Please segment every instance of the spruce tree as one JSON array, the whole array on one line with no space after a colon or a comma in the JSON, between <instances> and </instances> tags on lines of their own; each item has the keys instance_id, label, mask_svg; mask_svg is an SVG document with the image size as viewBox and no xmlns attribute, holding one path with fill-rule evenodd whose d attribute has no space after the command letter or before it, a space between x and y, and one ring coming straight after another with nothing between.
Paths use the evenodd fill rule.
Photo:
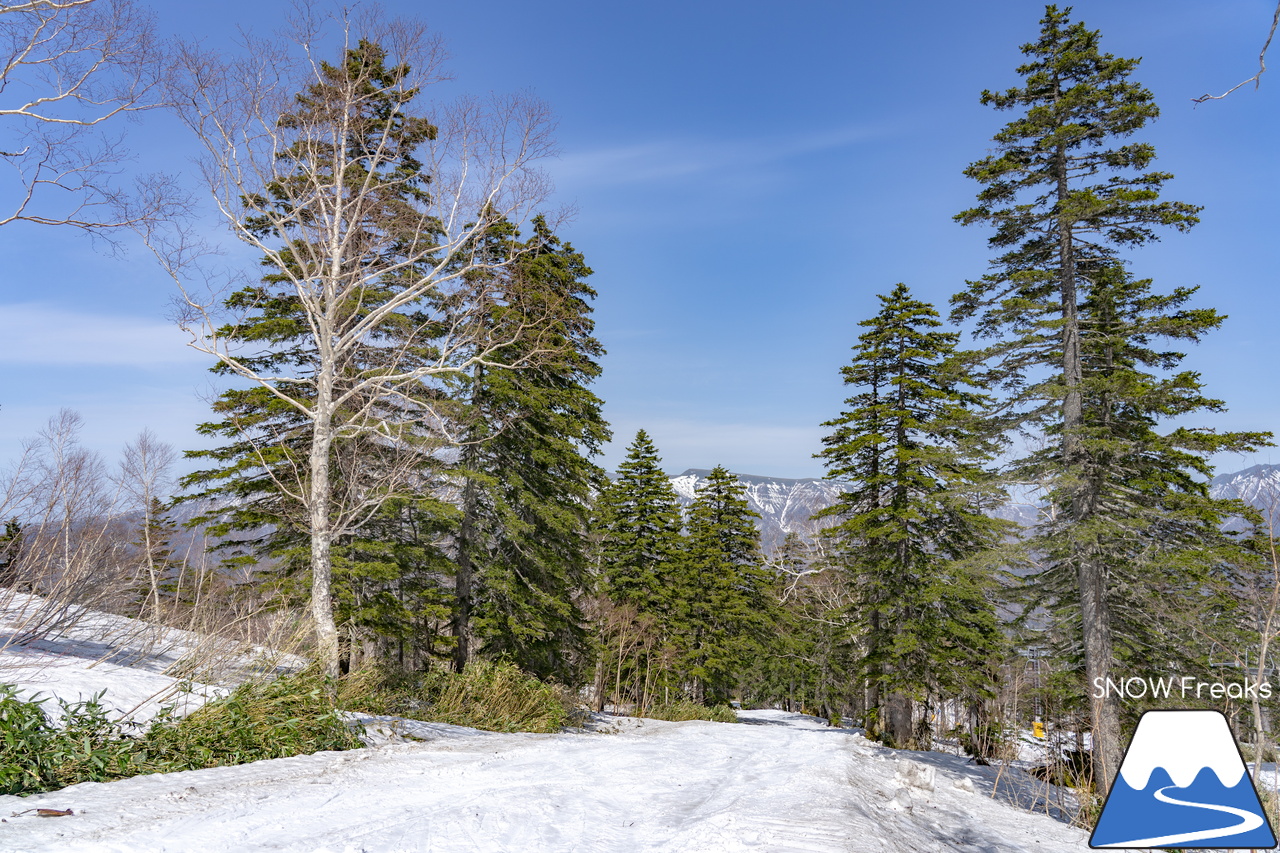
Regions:
<instances>
[{"instance_id":1,"label":"spruce tree","mask_svg":"<svg viewBox=\"0 0 1280 853\"><path fill-rule=\"evenodd\" d=\"M831 542L832 560L849 576L852 604L848 615L859 633L859 672L867 686L868 728L897 744L927 741L927 731L912 722L911 704L979 688L974 680L1002 642L980 557L999 542L1008 524L983 513L1001 497L982 465L990 458L991 444L973 433L970 409L982 401L974 379L966 374L956 353L957 334L943 331L934 307L913 298L902 283L881 299L881 312L859 324L867 329L859 337L852 363L842 369L845 382L860 389L845 402L850 408L824 425L833 429L821 454L829 477L851 484L838 502L817 515L839 520L822 534Z\"/></svg>"},{"instance_id":2,"label":"spruce tree","mask_svg":"<svg viewBox=\"0 0 1280 853\"><path fill-rule=\"evenodd\" d=\"M677 650L677 666L692 685L693 698L700 702L725 700L764 637L771 618L768 594L768 576L762 566L758 531L752 519L759 516L749 509L743 485L723 467L717 467L709 473L706 483L698 489L689 513L685 551L667 591L670 615L666 621L671 645Z\"/></svg>"},{"instance_id":3,"label":"spruce tree","mask_svg":"<svg viewBox=\"0 0 1280 853\"><path fill-rule=\"evenodd\" d=\"M684 543L681 507L652 442L645 430L639 430L613 480L605 485L594 504L595 580L592 611L597 637L596 695L600 708L611 694L615 703L630 701L641 714L652 703L669 699L673 685L670 674L674 652L670 645L671 588L679 570Z\"/></svg>"},{"instance_id":4,"label":"spruce tree","mask_svg":"<svg viewBox=\"0 0 1280 853\"><path fill-rule=\"evenodd\" d=\"M386 500L355 529L340 531L331 542L332 611L338 632L340 668L347 669L354 654L389 655L408 667L421 666L452 651L452 641L445 639L452 595L450 588L454 565L440 546L456 523L457 509L433 495L446 487L437 463L425 452L432 444L427 439L416 488ZM206 502L207 511L193 520L214 540L213 553L222 555L223 569L251 579L248 588L268 607L304 608L309 598L311 556L309 523L285 487L300 457L304 458L308 427L288 409L276 410L270 397L233 389L214 402L215 411L227 413L225 419L200 425L205 434L234 439L230 444L210 450L187 452L187 457L217 460L220 466L198 470L179 481L190 491L184 500ZM340 489L349 489L344 473L363 465L378 466L378 449L356 441L339 441L334 444L330 482ZM161 592L189 599L193 581L187 577L180 590L170 582ZM259 428L246 436L248 422Z\"/></svg>"},{"instance_id":5,"label":"spruce tree","mask_svg":"<svg viewBox=\"0 0 1280 853\"><path fill-rule=\"evenodd\" d=\"M167 518L164 505L158 498L152 497L144 512L137 537L132 544L137 551L141 577L132 591L142 604L141 612L156 621L161 618L161 599L175 597L177 583L173 575L183 569L182 562L175 557L172 547L172 540L178 534L177 526Z\"/></svg>"},{"instance_id":6,"label":"spruce tree","mask_svg":"<svg viewBox=\"0 0 1280 853\"><path fill-rule=\"evenodd\" d=\"M24 537L24 527L16 516L5 522L3 533L0 533L0 586L10 587L17 584L19 578L18 565Z\"/></svg>"},{"instance_id":7,"label":"spruce tree","mask_svg":"<svg viewBox=\"0 0 1280 853\"><path fill-rule=\"evenodd\" d=\"M588 387L601 374L597 360L605 351L594 335L590 304L596 293L584 280L592 273L581 254L554 236L544 220L536 219L531 239L515 250L519 256L498 287L501 296L479 320L487 325L483 339L515 338L515 342L494 351L493 361L522 367L474 366L459 394L467 401L465 442L461 454L461 517L455 537L458 567L454 610L455 668L466 666L472 630L488 655L505 657L540 676L574 680L586 641L577 599L587 584L590 497L604 484L604 472L589 459L611 435L601 413L602 401ZM542 331L538 337L519 337L515 331L535 319ZM508 230L494 239L514 240L517 235Z\"/></svg>"},{"instance_id":8,"label":"spruce tree","mask_svg":"<svg viewBox=\"0 0 1280 853\"><path fill-rule=\"evenodd\" d=\"M1253 450L1268 439L1261 433L1218 433L1185 425L1161 433L1161 420L1223 409L1222 401L1206 397L1198 373L1176 370L1185 354L1155 346L1159 341L1195 343L1225 320L1216 310L1186 307L1197 289L1184 287L1167 294L1153 294L1150 280L1136 280L1118 263L1094 276L1081 303L1084 423L1081 443L1087 464L1082 475L1092 511L1080 522L1057 513L1039 527L1031 545L1046 557L1043 570L1030 578L1033 603L1055 609L1068 624L1079 625L1080 614L1074 603L1070 555L1087 549L1106 561L1107 583L1103 593L1116 641L1115 658L1125 662L1127 671L1153 670L1156 676L1173 663L1179 672L1211 677L1206 665L1214 647L1231 645L1233 567L1244 561L1243 544L1222 529L1227 519L1248 513L1238 502L1211 499L1207 486L1213 471L1205 456L1218 451ZM1047 497L1050 506L1063 507L1069 497L1054 475L1062 469L1061 447L1055 443L1017 462L1010 475L1027 482L1048 480L1053 485ZM1057 434L1062 426L1051 425L1048 433Z\"/></svg>"},{"instance_id":9,"label":"spruce tree","mask_svg":"<svg viewBox=\"0 0 1280 853\"><path fill-rule=\"evenodd\" d=\"M1052 434L1057 447L1052 489L1058 517L1080 535L1065 541L1053 559L1074 581L1087 683L1111 676L1115 658L1114 619L1108 605L1108 570L1104 554L1087 547L1089 526L1108 512L1096 491L1099 481L1091 472L1101 461L1090 449L1082 303L1117 261L1119 251L1157 240L1159 227L1185 231L1197 222L1197 206L1160 199L1160 190L1172 175L1150 169L1156 150L1148 143L1127 140L1159 114L1150 91L1128 78L1139 60L1118 58L1099 50L1099 33L1070 20L1070 9L1047 6L1038 39L1021 47L1028 60L1016 70L1024 84L1001 92L984 91L980 101L1001 110L1016 110L1017 116L995 135L996 151L970 165L965 174L982 184L977 206L956 215L961 224L986 224L995 229L988 245L1002 252L987 275L953 298L953 320L975 319L977 334L996 340L989 350L993 378L1009 394L997 420L1002 429ZM1118 769L1121 754L1118 700L1112 696L1093 703L1094 774L1105 791Z\"/></svg>"},{"instance_id":10,"label":"spruce tree","mask_svg":"<svg viewBox=\"0 0 1280 853\"><path fill-rule=\"evenodd\" d=\"M602 536L599 559L602 591L615 602L633 605L642 613L660 612L664 607L668 582L683 549L682 518L678 499L667 476L660 467L661 459L648 434L643 429L638 431L614 480L605 487L598 501L597 524Z\"/></svg>"}]
</instances>

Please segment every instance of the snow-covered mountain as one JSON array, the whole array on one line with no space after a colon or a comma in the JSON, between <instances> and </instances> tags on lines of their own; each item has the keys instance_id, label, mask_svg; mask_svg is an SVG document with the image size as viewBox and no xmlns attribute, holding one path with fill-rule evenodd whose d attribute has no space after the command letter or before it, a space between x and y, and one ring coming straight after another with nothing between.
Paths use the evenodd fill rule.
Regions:
<instances>
[{"instance_id":1,"label":"snow-covered mountain","mask_svg":"<svg viewBox=\"0 0 1280 853\"><path fill-rule=\"evenodd\" d=\"M781 543L789 531L808 537L833 522L815 522L811 516L836 502L843 489L839 483L817 478L794 479L735 473L735 477L745 486L749 507L761 516L758 522L765 551L769 552ZM1211 481L1210 492L1216 498L1238 498L1259 509L1264 515L1274 512L1280 522L1280 465L1257 465L1242 471L1219 475ZM1013 520L1025 528L1039 521L1040 508L1032 494L1014 494L1011 501L994 512L997 517ZM710 469L689 469L669 479L683 506L693 503L696 490L706 484Z\"/></svg>"},{"instance_id":2,"label":"snow-covered mountain","mask_svg":"<svg viewBox=\"0 0 1280 853\"><path fill-rule=\"evenodd\" d=\"M785 478L733 473L745 487L748 504L760 517L757 522L764 551L769 553L782 543L788 533L795 532L809 539L820 530L833 524L834 520L812 520L813 515L836 502L845 489L840 483L818 478ZM697 489L705 486L710 469L689 469L669 479L683 507L687 507L693 502ZM1024 527L1033 525L1039 517L1039 507L1028 497L1016 499L997 510L994 515L1015 521Z\"/></svg>"},{"instance_id":3,"label":"snow-covered mountain","mask_svg":"<svg viewBox=\"0 0 1280 853\"><path fill-rule=\"evenodd\" d=\"M808 538L834 521L815 521L810 517L837 501L844 488L841 484L820 478L786 478L734 473L735 477L745 486L748 504L760 517L757 524L761 531L762 545L766 553L772 552L791 531ZM1280 465L1257 465L1242 471L1217 476L1211 482L1211 495L1221 498L1239 498L1268 514L1274 510L1280 522ZM1015 491L1012 501L993 512L998 517L1012 520L1024 527L1033 526L1039 519L1040 508L1031 492L1019 493ZM693 502L696 490L706 484L710 469L689 469L669 479L683 507L688 507ZM180 527L174 551L184 555L193 535L179 525L209 508L207 502L196 501L183 505L168 515Z\"/></svg>"},{"instance_id":4,"label":"snow-covered mountain","mask_svg":"<svg viewBox=\"0 0 1280 853\"><path fill-rule=\"evenodd\" d=\"M796 532L804 536L810 536L829 522L823 523L811 520L812 515L836 502L843 490L841 486L831 481L816 478L798 479L781 478L744 474L733 474L745 486L748 505L761 516L757 523L761 531L762 545L767 553L780 544L788 532ZM696 490L706 484L710 469L688 469L670 480L683 506L688 506L693 502Z\"/></svg>"},{"instance_id":5,"label":"snow-covered mountain","mask_svg":"<svg viewBox=\"0 0 1280 853\"><path fill-rule=\"evenodd\" d=\"M1253 466L1244 470L1214 477L1210 482L1210 493L1215 498L1238 499L1258 509L1264 516L1280 522L1280 465L1261 464Z\"/></svg>"},{"instance_id":6,"label":"snow-covered mountain","mask_svg":"<svg viewBox=\"0 0 1280 853\"><path fill-rule=\"evenodd\" d=\"M1021 493L1012 489L1011 500L997 508L991 514L995 517L1015 522L1022 527L1032 527L1040 522L1043 504L1038 502L1033 492L1025 490Z\"/></svg>"}]
</instances>

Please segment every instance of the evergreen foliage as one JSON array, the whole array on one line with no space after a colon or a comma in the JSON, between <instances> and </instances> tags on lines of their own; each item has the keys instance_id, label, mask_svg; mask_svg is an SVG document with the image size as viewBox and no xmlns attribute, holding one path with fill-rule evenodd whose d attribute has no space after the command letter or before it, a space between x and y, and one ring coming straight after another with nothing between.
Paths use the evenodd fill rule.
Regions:
<instances>
[{"instance_id":1,"label":"evergreen foliage","mask_svg":"<svg viewBox=\"0 0 1280 853\"><path fill-rule=\"evenodd\" d=\"M661 469L657 450L645 430L639 430L618 470L616 479L606 486L598 501L598 526L602 533L600 549L600 580L603 592L616 602L633 605L643 613L663 612L666 608L665 591L683 547L682 520L678 499L666 475Z\"/></svg>"},{"instance_id":2,"label":"evergreen foliage","mask_svg":"<svg viewBox=\"0 0 1280 853\"><path fill-rule=\"evenodd\" d=\"M11 586L19 581L19 560L23 543L23 526L16 516L5 522L3 533L0 533L0 586Z\"/></svg>"},{"instance_id":3,"label":"evergreen foliage","mask_svg":"<svg viewBox=\"0 0 1280 853\"><path fill-rule=\"evenodd\" d=\"M474 631L486 655L505 658L538 675L575 681L584 657L585 633L577 598L588 585L587 541L591 498L604 482L604 472L589 459L611 435L601 413L602 401L588 387L601 374L597 360L605 351L593 334L590 303L596 292L584 282L591 272L581 254L554 236L544 220L536 219L532 237L515 252L502 246L497 253L518 253L501 287L503 299L477 320L487 326L481 338L515 341L494 351L491 361L520 367L474 366L459 394L468 403L463 418L468 427L461 455L461 518L455 534L459 578L468 582L456 584L454 636L469 638L472 628L461 616L475 611ZM469 649L460 641L454 667L465 667ZM537 337L517 333L534 318L542 332ZM499 242L516 240L513 230L505 229L491 237Z\"/></svg>"},{"instance_id":4,"label":"evergreen foliage","mask_svg":"<svg viewBox=\"0 0 1280 853\"><path fill-rule=\"evenodd\" d=\"M1213 473L1207 455L1224 450L1253 450L1268 439L1261 433L1219 433L1183 425L1161 433L1160 421L1223 409L1222 401L1206 397L1198 373L1176 370L1185 354L1155 347L1157 341L1194 343L1226 319L1215 310L1186 307L1197 288L1178 288L1166 295L1151 293L1151 280L1136 280L1119 264L1107 268L1091 282L1081 305L1084 409L1082 491L1090 502L1089 513L1074 523L1055 513L1038 529L1032 546L1044 555L1044 569L1031 579L1032 604L1053 607L1067 624L1079 624L1068 555L1086 550L1105 556L1108 582L1104 594L1116 641L1115 655L1131 671L1160 671L1175 663L1179 672L1212 676L1208 666L1211 654L1235 643L1231 602L1236 568L1249 561L1242 543L1222 530L1227 518L1249 514L1237 501L1211 499L1207 482ZM1063 506L1068 497L1056 473L1063 469L1060 445L1052 444L1016 463L1010 473L1022 481L1054 484L1047 496L1050 506ZM1059 434L1061 425L1051 425L1049 435Z\"/></svg>"},{"instance_id":5,"label":"evergreen foliage","mask_svg":"<svg viewBox=\"0 0 1280 853\"><path fill-rule=\"evenodd\" d=\"M1094 321L1106 325L1107 304L1128 315L1108 334L1140 340L1144 323L1149 334L1194 337L1214 324L1192 314L1190 335L1182 335L1172 317L1155 319L1185 300L1186 293L1165 304L1138 301L1121 310L1125 299L1113 291L1120 251L1157 240L1160 227L1184 231L1198 222L1196 205L1159 199L1170 174L1149 169L1156 153L1151 144L1127 139L1159 115L1150 91L1128 78L1139 62L1101 52L1098 33L1070 20L1070 9L1047 6L1038 39L1021 47L1028 60L1016 70L1024 82L1003 92L983 91L982 103L1018 113L995 137L996 151L970 165L964 173L980 183L978 205L955 216L963 224L986 224L994 229L988 245L1001 252L987 275L953 298L953 320L975 319L977 335L994 340L987 352L993 382L1007 393L995 422L1000 429L1050 436L1057 449L1037 457L1052 464L1038 467L1052 498L1055 533L1046 556L1061 581L1074 580L1086 682L1110 676L1117 656L1113 593L1124 585L1110 575L1110 561L1124 558L1125 549L1116 550L1125 513L1108 503L1107 480L1118 486L1128 474L1138 476L1137 489L1170 496L1188 492L1184 475L1197 467L1193 457L1215 450L1255 445L1259 436L1212 436L1208 431L1174 431L1164 449L1144 458L1173 467L1164 473L1140 463L1145 451L1128 451L1153 437L1150 420L1202 407L1183 375L1180 396L1171 385L1150 396L1138 376L1126 368L1110 372L1096 361L1113 355L1165 370L1177 362L1116 353L1114 343L1097 348L1085 340ZM1118 700L1110 696L1093 704L1095 778L1108 787L1121 758Z\"/></svg>"},{"instance_id":6,"label":"evergreen foliage","mask_svg":"<svg viewBox=\"0 0 1280 853\"><path fill-rule=\"evenodd\" d=\"M848 577L821 557L819 543L806 541L791 530L765 565L770 574L770 623L767 636L757 654L746 661L742 700L761 707L780 705L789 711L808 711L825 717L849 709L855 697L863 694L862 680L856 676L857 667L848 635L846 609Z\"/></svg>"},{"instance_id":7,"label":"evergreen foliage","mask_svg":"<svg viewBox=\"0 0 1280 853\"><path fill-rule=\"evenodd\" d=\"M208 501L212 509L193 521L220 540L213 548L224 555L224 567L252 577L252 593L281 606L298 607L307 603L311 579L311 526L288 481L305 461L310 438L310 424L270 395L255 389L231 389L214 402L214 411L225 419L200 425L202 434L232 439L223 447L186 453L187 457L213 460L218 466L193 472L179 482L190 491L183 499ZM447 588L454 568L440 546L457 511L432 494L442 486L442 468L429 451L439 443L424 434L416 484L398 496L378 496L378 505L355 530L344 530L334 537L331 546L333 614L342 636L342 659L347 662L358 639L373 640L408 664L449 652L449 643L441 639L449 608ZM344 475L365 465L376 469L381 451L376 443L353 438L333 443L330 479L339 489L355 494L361 488Z\"/></svg>"},{"instance_id":8,"label":"evergreen foliage","mask_svg":"<svg viewBox=\"0 0 1280 853\"><path fill-rule=\"evenodd\" d=\"M344 653L351 666L357 666L357 644L362 657L394 661L401 666L419 666L451 654L454 640L448 630L452 598L449 582L455 567L440 544L457 524L457 509L432 495L415 494L390 500L355 533L337 539L334 549L334 615L345 640Z\"/></svg>"},{"instance_id":9,"label":"evergreen foliage","mask_svg":"<svg viewBox=\"0 0 1280 853\"><path fill-rule=\"evenodd\" d=\"M914 299L901 283L881 298L881 312L864 322L852 362L842 370L846 382L860 390L846 401L850 409L823 425L832 428L821 455L830 476L851 484L839 501L819 514L840 521L823 533L831 542L832 560L849 575L852 603L847 614L857 628L861 651L857 671L868 683L870 728L876 730L887 717L890 695L917 702L981 690L982 665L1000 648L1001 636L989 594L989 569L978 558L999 543L1008 525L983 513L1001 497L982 465L993 448L974 432L970 408L983 401L956 354L957 334L943 331L934 307ZM889 735L899 744L919 737L904 721L896 721Z\"/></svg>"},{"instance_id":10,"label":"evergreen foliage","mask_svg":"<svg viewBox=\"0 0 1280 853\"><path fill-rule=\"evenodd\" d=\"M153 497L146 508L138 534L133 543L139 565L139 576L131 591L142 604L142 612L149 613L152 618L159 618L162 601L188 606L194 602L201 591L201 584L190 578L183 584L183 563L173 552L172 539L179 534L177 526L167 518L165 507L158 498Z\"/></svg>"},{"instance_id":11,"label":"evergreen foliage","mask_svg":"<svg viewBox=\"0 0 1280 853\"><path fill-rule=\"evenodd\" d=\"M666 625L677 654L675 665L678 672L693 682L692 696L699 702L725 701L743 671L745 662L755 657L772 617L768 592L769 580L759 549L759 534L752 520L758 516L748 508L743 485L722 466L717 466L698 490L689 513L684 553L666 590L669 601Z\"/></svg>"},{"instance_id":12,"label":"evergreen foliage","mask_svg":"<svg viewBox=\"0 0 1280 853\"><path fill-rule=\"evenodd\" d=\"M363 41L297 98L297 110L280 121L310 127L354 96L358 115L347 122L345 160L321 144L291 148L281 158L297 167L268 187L269 203L302 218L300 186L337 161L369 193L358 227L369 232L359 285L311 291L301 285L320 249L282 231L276 215L249 222L259 233L293 240L260 283L231 295L226 307L246 313L238 325L220 330L224 340L261 349L238 360L261 376L292 377L227 392L213 406L221 419L201 426L202 433L232 440L224 447L187 454L215 464L184 479L190 498L214 499L210 530L239 564L255 568L259 586L293 604L314 590L317 539L327 539L334 613L344 667L356 651L395 656L407 666L450 654L460 670L473 650L473 631L486 651L544 675L574 678L586 641L574 595L585 585L587 506L602 474L588 459L609 436L598 398L588 390L604 350L593 335L585 259L538 218L525 241L510 223L487 214L463 249L451 248L441 272L422 243L440 230L422 219L428 181L413 151L436 133L430 123L403 114L415 92L400 85L409 69L389 66L380 46ZM386 311L427 276L458 277L464 285ZM312 333L314 311L323 310L347 345L326 354ZM317 452L329 460L322 473L329 520L317 529ZM316 419L321 407L328 411L326 427ZM216 373L242 372L220 363Z\"/></svg>"},{"instance_id":13,"label":"evergreen foliage","mask_svg":"<svg viewBox=\"0 0 1280 853\"><path fill-rule=\"evenodd\" d=\"M418 92L404 83L411 71L406 65L388 65L384 48L363 39L336 64L320 63L316 78L276 122L287 142L276 155L273 176L260 192L242 196L247 211L239 225L257 246L270 246L262 281L234 292L224 306L240 320L217 330L217 339L237 354L221 358L214 372L255 380L253 385L224 392L213 408L224 420L201 425L202 434L233 438L231 446L189 455L210 459L219 467L189 475L183 486L205 490L195 496L231 498L232 507L214 533L238 530L288 556L295 578L309 594L320 654L332 675L338 668L338 642L332 602L332 545L377 512L383 501L399 495L408 476L406 460L430 450L423 425L435 423L434 394L417 379L441 358L429 341L432 322L420 293L441 229L425 212L428 179L414 151L437 134L435 126L405 109ZM330 239L335 226L345 234L339 248ZM284 538L293 537L292 551L283 547Z\"/></svg>"}]
</instances>

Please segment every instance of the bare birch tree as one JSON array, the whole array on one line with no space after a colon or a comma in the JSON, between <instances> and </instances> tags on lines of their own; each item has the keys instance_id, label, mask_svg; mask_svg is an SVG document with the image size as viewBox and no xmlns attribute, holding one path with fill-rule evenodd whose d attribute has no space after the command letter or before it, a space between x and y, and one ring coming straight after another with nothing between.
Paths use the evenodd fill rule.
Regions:
<instances>
[{"instance_id":1,"label":"bare birch tree","mask_svg":"<svg viewBox=\"0 0 1280 853\"><path fill-rule=\"evenodd\" d=\"M319 659L330 672L338 671L338 636L333 614L331 548L336 538L355 531L392 495L410 486L422 461L413 436L443 428L444 420L422 389L430 379L493 361L492 354L519 336L534 343L520 348L524 358L537 358L536 321L502 332L502 340L484 338L474 320L512 259L478 255L480 239L499 222L521 223L548 194L548 185L533 163L551 152L550 118L544 104L526 95L469 99L427 107L428 119L411 115L429 88L443 81L441 43L422 24L370 12L324 17L302 7L286 36L274 41L246 38L239 55L228 61L190 45L182 47L171 101L202 147L201 169L221 218L270 272L260 285L214 275L190 236L144 229L149 243L179 288L182 327L191 334L191 346L214 357L222 372L247 383L305 424L307 451L282 465L262 433L252 440L261 467L303 515L310 538L311 602ZM346 465L340 446L358 443L376 449L375 462Z\"/></svg>"},{"instance_id":2,"label":"bare birch tree","mask_svg":"<svg viewBox=\"0 0 1280 853\"><path fill-rule=\"evenodd\" d=\"M77 413L62 409L25 447L21 460L3 479L0 498L22 523L21 544L14 555L9 587L0 593L0 606L17 626L0 644L30 642L66 630L92 610L113 610L119 608L129 572L131 523L122 514L118 484L112 482L102 456L78 443L83 421Z\"/></svg>"},{"instance_id":3,"label":"bare birch tree","mask_svg":"<svg viewBox=\"0 0 1280 853\"><path fill-rule=\"evenodd\" d=\"M114 230L139 224L142 220L171 215L178 195L168 180L159 176L141 178L131 186L123 186L116 175L130 155L118 130L122 117L158 106L165 64L150 14L131 0L22 0L0 4L0 159L9 167L0 179L0 225L23 221L35 224L75 226L109 240Z\"/></svg>"},{"instance_id":4,"label":"bare birch tree","mask_svg":"<svg viewBox=\"0 0 1280 853\"><path fill-rule=\"evenodd\" d=\"M134 511L141 515L139 540L141 568L147 575L146 598L149 602L151 620L159 622L161 615L161 590L163 568L156 558L163 545L157 541L157 514L163 500L169 496L173 485L171 471L176 455L172 446L159 440L151 430L143 430L135 441L125 447L121 458L119 478L124 496L133 506Z\"/></svg>"}]
</instances>

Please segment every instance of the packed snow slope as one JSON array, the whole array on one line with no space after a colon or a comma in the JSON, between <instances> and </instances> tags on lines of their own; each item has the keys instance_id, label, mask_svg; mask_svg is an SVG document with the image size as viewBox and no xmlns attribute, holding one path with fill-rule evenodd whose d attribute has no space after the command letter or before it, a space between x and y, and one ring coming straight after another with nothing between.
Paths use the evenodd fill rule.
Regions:
<instances>
[{"instance_id":1,"label":"packed snow slope","mask_svg":"<svg viewBox=\"0 0 1280 853\"><path fill-rule=\"evenodd\" d=\"M1086 848L1086 833L988 796L995 770L967 765L960 758L934 753L895 753L873 745L850 730L828 728L818 719L774 711L743 712L744 724L612 720L615 731L548 735L488 733L438 724L416 726L416 735L430 740L197 771L132 778L107 784L87 783L29 798L0 797L0 849L7 851L434 851L517 851L521 853L667 851L698 853L813 851L952 851L1076 853ZM71 809L69 817L37 817L36 808Z\"/></svg>"},{"instance_id":2,"label":"packed snow slope","mask_svg":"<svg viewBox=\"0 0 1280 853\"><path fill-rule=\"evenodd\" d=\"M1019 771L976 766L944 753L894 752L812 717L776 711L740 712L741 724L677 723L599 715L588 730L551 735L489 733L454 726L364 716L368 748L71 787L32 797L0 796L0 851L181 851L185 853L265 851L435 851L439 853L637 853L641 851L684 851L688 853L884 851L891 853L950 851L1076 853L1086 848L1086 833L1051 818L1059 794ZM196 686L195 693L179 691L193 665L210 655L209 638L88 611L29 642L7 646L39 600L12 595L0 611L0 682L19 685L21 692L77 700L105 690L103 701L119 715L143 725L160 705L176 701L190 708L227 688ZM260 649L230 648L218 656L236 672L281 665ZM44 818L36 809L70 810L72 814Z\"/></svg>"}]
</instances>

